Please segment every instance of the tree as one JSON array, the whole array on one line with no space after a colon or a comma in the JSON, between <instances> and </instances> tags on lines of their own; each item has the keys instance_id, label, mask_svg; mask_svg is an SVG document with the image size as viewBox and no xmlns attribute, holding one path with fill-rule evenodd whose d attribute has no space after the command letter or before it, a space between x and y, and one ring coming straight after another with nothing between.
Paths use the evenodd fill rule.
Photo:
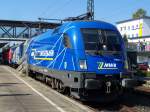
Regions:
<instances>
[{"instance_id":1,"label":"tree","mask_svg":"<svg viewBox=\"0 0 150 112\"><path fill-rule=\"evenodd\" d=\"M142 8L138 9L134 14L133 12L132 18L137 19L135 18L140 18L146 16L147 12L143 9Z\"/></svg>"}]
</instances>

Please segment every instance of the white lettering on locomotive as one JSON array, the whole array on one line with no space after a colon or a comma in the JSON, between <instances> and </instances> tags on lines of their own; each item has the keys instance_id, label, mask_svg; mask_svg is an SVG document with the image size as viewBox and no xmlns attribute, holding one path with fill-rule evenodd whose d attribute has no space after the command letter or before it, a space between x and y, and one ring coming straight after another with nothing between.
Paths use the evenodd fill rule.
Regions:
<instances>
[{"instance_id":1,"label":"white lettering on locomotive","mask_svg":"<svg viewBox=\"0 0 150 112\"><path fill-rule=\"evenodd\" d=\"M31 52L31 56L43 56L47 57L50 56L50 57L54 56L54 50L45 50L41 51L43 50L39 51L38 51L34 49L32 53Z\"/></svg>"},{"instance_id":2,"label":"white lettering on locomotive","mask_svg":"<svg viewBox=\"0 0 150 112\"><path fill-rule=\"evenodd\" d=\"M104 66L104 68L116 68L116 64L114 63L105 63Z\"/></svg>"}]
</instances>

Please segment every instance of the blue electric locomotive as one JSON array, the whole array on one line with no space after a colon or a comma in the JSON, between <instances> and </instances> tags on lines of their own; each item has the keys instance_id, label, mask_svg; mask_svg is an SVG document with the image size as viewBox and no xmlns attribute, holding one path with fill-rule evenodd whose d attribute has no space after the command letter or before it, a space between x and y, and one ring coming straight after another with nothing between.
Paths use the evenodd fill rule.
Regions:
<instances>
[{"instance_id":1,"label":"blue electric locomotive","mask_svg":"<svg viewBox=\"0 0 150 112\"><path fill-rule=\"evenodd\" d=\"M125 49L124 43L121 36L115 27L111 24L105 22L99 21L76 21L72 22L65 23L58 27L52 31L49 31L31 39L28 47L27 54L27 72L34 72L36 77L40 77L53 87L62 92L67 92L76 98L83 100L94 101L98 101L104 99L117 97L120 92L121 92L123 79L122 76L128 67L127 64Z\"/></svg>"}]
</instances>

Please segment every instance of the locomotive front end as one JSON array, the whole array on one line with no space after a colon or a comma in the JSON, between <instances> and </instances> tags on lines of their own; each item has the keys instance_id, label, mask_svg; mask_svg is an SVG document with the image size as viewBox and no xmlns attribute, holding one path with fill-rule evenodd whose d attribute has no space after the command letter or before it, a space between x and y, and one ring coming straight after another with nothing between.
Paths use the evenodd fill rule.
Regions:
<instances>
[{"instance_id":1,"label":"locomotive front end","mask_svg":"<svg viewBox=\"0 0 150 112\"><path fill-rule=\"evenodd\" d=\"M122 91L122 86L123 76L127 69L128 69L125 51L125 47L121 36L115 28L114 29L104 28L81 28L80 31L81 31L81 35L83 39L83 43L85 51L85 57L79 61L79 68L83 73L84 81L83 85L84 91L83 89L82 94L84 97L94 101L98 100L111 100L111 98L115 99ZM104 96L105 97L100 97L100 96Z\"/></svg>"}]
</instances>

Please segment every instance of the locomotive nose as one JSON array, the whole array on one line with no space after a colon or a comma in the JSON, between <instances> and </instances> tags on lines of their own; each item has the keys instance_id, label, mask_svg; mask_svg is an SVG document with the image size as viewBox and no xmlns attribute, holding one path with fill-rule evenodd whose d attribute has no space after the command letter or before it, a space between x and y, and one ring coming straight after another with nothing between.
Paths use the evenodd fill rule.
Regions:
<instances>
[{"instance_id":1,"label":"locomotive nose","mask_svg":"<svg viewBox=\"0 0 150 112\"><path fill-rule=\"evenodd\" d=\"M102 82L100 80L92 79L85 79L85 88L88 89L100 89L102 86Z\"/></svg>"},{"instance_id":2,"label":"locomotive nose","mask_svg":"<svg viewBox=\"0 0 150 112\"><path fill-rule=\"evenodd\" d=\"M107 74L111 74L109 75L116 74L120 74L124 68L124 63L120 58L116 59L115 57L115 59L112 57L108 57L102 56L104 57L100 56L95 56L87 55L87 64L88 68L87 66L89 72L91 72L102 75Z\"/></svg>"}]
</instances>

